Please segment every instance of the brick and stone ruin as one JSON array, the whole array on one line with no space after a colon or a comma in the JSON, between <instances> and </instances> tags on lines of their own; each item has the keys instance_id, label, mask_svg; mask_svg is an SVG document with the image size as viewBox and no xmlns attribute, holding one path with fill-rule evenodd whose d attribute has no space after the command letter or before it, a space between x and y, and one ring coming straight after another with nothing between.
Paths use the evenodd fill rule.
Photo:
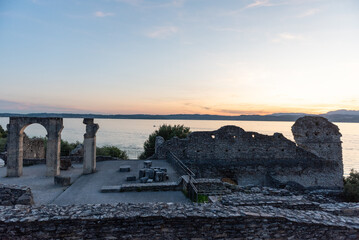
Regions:
<instances>
[{"instance_id":1,"label":"brick and stone ruin","mask_svg":"<svg viewBox=\"0 0 359 240\"><path fill-rule=\"evenodd\" d=\"M292 127L295 142L289 140L280 133L276 133L271 136L260 134L256 132L247 132L238 126L225 126L215 131L192 132L186 139L173 138L165 142L159 138L157 141L154 159L168 159L169 154L173 154L192 170L198 178L228 178L234 180L240 185L278 186L289 184L297 187L312 188L322 188L341 189L343 185L343 169L341 137L338 127L323 117L311 116L299 118Z\"/></svg>"},{"instance_id":2,"label":"brick and stone ruin","mask_svg":"<svg viewBox=\"0 0 359 240\"><path fill-rule=\"evenodd\" d=\"M7 127L9 132L9 135L7 145L7 177L20 177L23 172L23 162L24 158L31 158L35 157L39 158L44 157L44 149L39 140L29 140L25 135L24 131L26 127L32 124L37 123L43 126L47 130L46 172L46 176L60 176L60 152L61 134L63 127L63 118L49 118L27 117L10 117L10 121ZM96 134L99 127L92 118L86 118L82 121L86 126L86 132L84 135L84 149L83 172L85 174L95 173L96 167ZM62 177L57 177L54 182L68 182L68 179L59 179Z\"/></svg>"}]
</instances>

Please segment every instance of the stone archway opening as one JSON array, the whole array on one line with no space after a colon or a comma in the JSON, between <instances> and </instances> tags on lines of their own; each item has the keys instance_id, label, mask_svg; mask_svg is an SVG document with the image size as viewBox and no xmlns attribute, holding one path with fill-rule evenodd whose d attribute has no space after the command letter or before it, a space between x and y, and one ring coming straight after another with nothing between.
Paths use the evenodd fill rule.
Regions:
<instances>
[{"instance_id":1,"label":"stone archway opening","mask_svg":"<svg viewBox=\"0 0 359 240\"><path fill-rule=\"evenodd\" d=\"M60 152L61 136L61 132L63 128L63 118L46 118L24 117L10 117L10 122L7 127L9 131L8 142L8 151L7 174L8 177L20 177L23 172L23 144L24 132L27 127L32 124L36 123L41 125L45 128L47 132L46 171L46 176L56 176L60 174Z\"/></svg>"},{"instance_id":2,"label":"stone archway opening","mask_svg":"<svg viewBox=\"0 0 359 240\"><path fill-rule=\"evenodd\" d=\"M34 164L39 163L45 163L46 155L47 132L47 130L42 125L37 123L35 123L28 125L24 130L23 143L23 165L25 166Z\"/></svg>"}]
</instances>

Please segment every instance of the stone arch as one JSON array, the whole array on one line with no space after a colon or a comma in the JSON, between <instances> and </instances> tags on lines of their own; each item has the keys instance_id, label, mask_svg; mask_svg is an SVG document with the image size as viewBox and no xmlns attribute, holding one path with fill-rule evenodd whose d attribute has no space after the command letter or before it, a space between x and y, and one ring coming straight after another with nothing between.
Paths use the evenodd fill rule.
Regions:
<instances>
[{"instance_id":1,"label":"stone arch","mask_svg":"<svg viewBox=\"0 0 359 240\"><path fill-rule=\"evenodd\" d=\"M23 143L24 131L26 127L32 124L37 123L41 125L46 129L48 141L47 140L46 163L46 176L55 176L60 174L60 152L61 136L61 132L63 128L63 118L49 118L27 117L10 117L10 121L7 127L9 132L8 141L7 177L21 177L23 170Z\"/></svg>"}]
</instances>

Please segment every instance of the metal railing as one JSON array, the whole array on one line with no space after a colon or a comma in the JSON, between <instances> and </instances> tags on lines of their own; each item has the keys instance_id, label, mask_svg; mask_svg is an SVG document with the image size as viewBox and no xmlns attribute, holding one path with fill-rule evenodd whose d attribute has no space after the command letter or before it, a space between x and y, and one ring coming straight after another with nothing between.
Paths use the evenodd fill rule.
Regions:
<instances>
[{"instance_id":1,"label":"metal railing","mask_svg":"<svg viewBox=\"0 0 359 240\"><path fill-rule=\"evenodd\" d=\"M182 172L182 174L188 176L188 182L187 189L188 197L193 201L198 202L198 190L194 183L198 183L197 182L195 179L195 175L176 155L169 151L168 154L167 159L171 161L171 162L177 169L178 170Z\"/></svg>"}]
</instances>

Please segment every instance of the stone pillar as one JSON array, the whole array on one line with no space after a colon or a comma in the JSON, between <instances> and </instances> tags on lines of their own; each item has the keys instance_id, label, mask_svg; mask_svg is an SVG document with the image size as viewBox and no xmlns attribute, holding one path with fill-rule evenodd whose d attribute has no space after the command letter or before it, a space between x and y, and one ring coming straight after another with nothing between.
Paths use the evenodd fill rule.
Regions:
<instances>
[{"instance_id":1,"label":"stone pillar","mask_svg":"<svg viewBox=\"0 0 359 240\"><path fill-rule=\"evenodd\" d=\"M85 118L83 121L84 124L86 124L86 132L84 135L84 147L83 168L83 174L90 174L96 171L96 134L99 128L99 125L94 123L94 119L92 118Z\"/></svg>"},{"instance_id":2,"label":"stone pillar","mask_svg":"<svg viewBox=\"0 0 359 240\"><path fill-rule=\"evenodd\" d=\"M61 133L51 132L48 135L47 145L46 158L46 176L56 176L60 174L60 158L61 138Z\"/></svg>"},{"instance_id":3,"label":"stone pillar","mask_svg":"<svg viewBox=\"0 0 359 240\"><path fill-rule=\"evenodd\" d=\"M16 125L10 121L10 124L7 125L8 131L9 133L7 143L7 150L8 154L7 161L7 177L19 177L22 175L23 171L23 133L21 133L21 130L17 123Z\"/></svg>"}]
</instances>

